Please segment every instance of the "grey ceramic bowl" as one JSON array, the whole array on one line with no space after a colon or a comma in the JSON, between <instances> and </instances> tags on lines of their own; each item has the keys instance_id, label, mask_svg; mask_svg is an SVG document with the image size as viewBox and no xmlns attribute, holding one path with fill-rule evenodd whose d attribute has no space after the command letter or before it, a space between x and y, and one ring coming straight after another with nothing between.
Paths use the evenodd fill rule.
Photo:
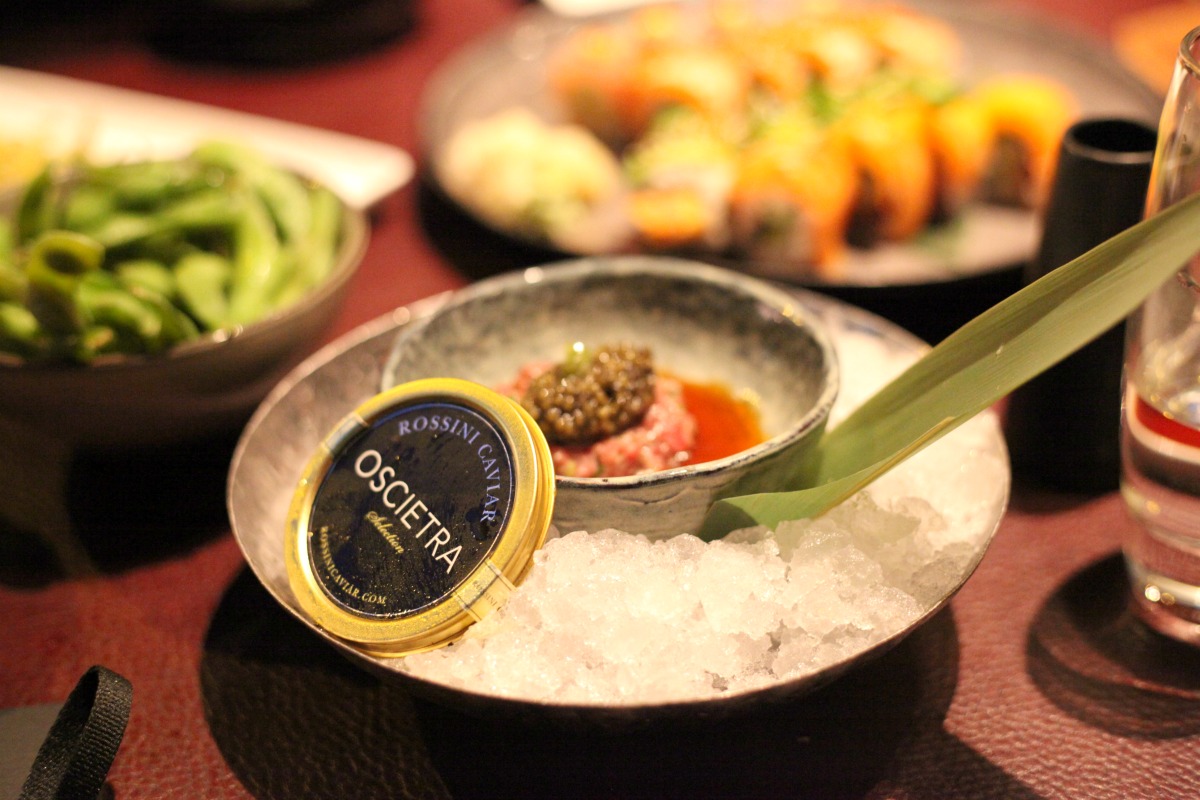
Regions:
<instances>
[{"instance_id":1,"label":"grey ceramic bowl","mask_svg":"<svg viewBox=\"0 0 1200 800\"><path fill-rule=\"evenodd\" d=\"M16 357L0 353L0 424L25 431L28 438L49 437L70 447L139 447L170 444L216 432L233 432L242 425L269 390L310 351L332 320L365 251L370 229L363 211L346 208L342 240L333 272L315 290L284 310L232 332L212 333L155 356L106 356L88 365L27 363Z\"/></svg>"},{"instance_id":2,"label":"grey ceramic bowl","mask_svg":"<svg viewBox=\"0 0 1200 800\"><path fill-rule=\"evenodd\" d=\"M424 377L458 377L495 387L511 380L521 365L533 360L560 360L567 347L578 340L593 346L622 341L651 347L657 365L691 382L715 382L756 397L767 442L719 460L626 478L558 478L554 522L560 532L614 528L660 538L697 530L710 504L720 497L785 488L801 478L789 472L821 434L838 389L838 364L831 342L818 321L807 314L794 296L765 282L716 267L683 260L637 256L617 256L574 260L492 278L461 291L435 313L406 328L398 337L383 371L381 389Z\"/></svg>"}]
</instances>

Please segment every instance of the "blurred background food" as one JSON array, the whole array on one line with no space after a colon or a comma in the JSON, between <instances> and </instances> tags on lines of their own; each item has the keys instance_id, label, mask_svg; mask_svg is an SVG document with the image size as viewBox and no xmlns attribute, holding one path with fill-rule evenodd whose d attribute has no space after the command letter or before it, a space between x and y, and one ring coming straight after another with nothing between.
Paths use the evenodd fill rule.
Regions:
<instances>
[{"instance_id":1,"label":"blurred background food","mask_svg":"<svg viewBox=\"0 0 1200 800\"><path fill-rule=\"evenodd\" d=\"M845 248L909 241L931 227L951 225L967 203L978 201L1036 210L1044 199L1060 134L1079 114L1072 92L1051 78L1028 74L994 75L971 86L961 79L961 41L953 26L937 18L894 6L769 6L721 3L705 7L653 6L578 26L548 55L545 78L548 96L564 113L561 120L543 119L528 108L509 108L471 121L452 135L441 156L441 176L450 195L492 225L570 252L700 252L768 262L790 277L838 278Z\"/></svg>"},{"instance_id":2,"label":"blurred background food","mask_svg":"<svg viewBox=\"0 0 1200 800\"><path fill-rule=\"evenodd\" d=\"M1112 46L1119 58L1135 73L1158 92L1164 95L1169 87L1179 43L1185 34L1200 22L1200 5L1194 0L1184 0L1131 11L1116 20L1113 27Z\"/></svg>"}]
</instances>

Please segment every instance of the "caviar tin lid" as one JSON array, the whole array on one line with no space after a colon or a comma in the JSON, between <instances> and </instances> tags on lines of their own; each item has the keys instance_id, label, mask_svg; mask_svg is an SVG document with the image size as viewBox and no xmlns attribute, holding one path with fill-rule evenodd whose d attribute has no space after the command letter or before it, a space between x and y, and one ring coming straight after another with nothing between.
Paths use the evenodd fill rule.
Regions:
<instances>
[{"instance_id":1,"label":"caviar tin lid","mask_svg":"<svg viewBox=\"0 0 1200 800\"><path fill-rule=\"evenodd\" d=\"M469 626L501 606L531 566L533 553L544 543L553 508L555 480L548 444L534 421L517 402L477 384L457 379L425 379L400 385L370 399L345 418L324 440L302 474L288 514L285 551L290 584L302 609L324 630L373 655L398 656L435 648L454 640Z\"/></svg>"}]
</instances>

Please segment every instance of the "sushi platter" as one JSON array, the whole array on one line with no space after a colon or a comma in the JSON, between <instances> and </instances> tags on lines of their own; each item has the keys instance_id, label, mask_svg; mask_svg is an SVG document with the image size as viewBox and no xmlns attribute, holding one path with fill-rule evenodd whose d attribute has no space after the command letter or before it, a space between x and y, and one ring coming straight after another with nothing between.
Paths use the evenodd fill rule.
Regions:
<instances>
[{"instance_id":1,"label":"sushi platter","mask_svg":"<svg viewBox=\"0 0 1200 800\"><path fill-rule=\"evenodd\" d=\"M701 258L795 285L865 289L947 284L1015 270L1035 251L1040 233L1039 205L1052 174L1057 138L1069 123L1082 117L1119 116L1153 123L1162 104L1155 93L1122 68L1100 43L1041 18L981 3L964 4L919 0L899 12L867 9L832 32L779 15L800 4L758 2L733 6L652 6L578 18L536 7L451 58L432 81L422 104L422 143L434 185L466 214L507 238L569 255L603 252L664 252ZM821 53L839 49L848 30L869 30L881 51L873 78L839 95L833 89L859 62ZM996 150L967 153L973 113L1000 126L982 135ZM802 60L811 73L794 103L781 87L798 74L788 58ZM900 82L925 104L918 112L893 102ZM792 114L801 104L836 121L826 127ZM993 144L1000 137L1025 149L1023 164ZM841 137L842 150L811 144ZM740 73L727 55L741 47ZM758 54L781 41L773 60ZM869 104L842 102L849 96L873 98ZM846 151L848 166L839 172L834 163ZM782 167L771 149L800 168ZM858 124L858 133L825 135ZM615 64L632 64L623 80Z\"/></svg>"}]
</instances>

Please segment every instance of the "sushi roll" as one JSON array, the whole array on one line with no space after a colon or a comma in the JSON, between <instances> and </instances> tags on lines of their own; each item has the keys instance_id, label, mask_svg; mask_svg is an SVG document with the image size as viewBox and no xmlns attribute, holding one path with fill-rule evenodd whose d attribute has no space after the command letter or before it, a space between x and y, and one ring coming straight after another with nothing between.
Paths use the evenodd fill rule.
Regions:
<instances>
[{"instance_id":1,"label":"sushi roll","mask_svg":"<svg viewBox=\"0 0 1200 800\"><path fill-rule=\"evenodd\" d=\"M844 142L827 136L819 130L781 125L748 145L741 153L737 177L731 194L730 217L733 239L736 249L760 264L765 272L792 279L809 276L828 279L837 278L848 224L859 189L858 171Z\"/></svg>"},{"instance_id":2,"label":"sushi roll","mask_svg":"<svg viewBox=\"0 0 1200 800\"><path fill-rule=\"evenodd\" d=\"M551 92L563 106L571 120L588 128L611 146L619 147L641 135L658 106L670 102L705 102L705 94L717 94L721 89L706 93L704 82L715 77L711 71L703 71L695 78L688 76L685 58L666 55L681 48L706 49L702 18L674 6L651 6L632 12L621 21L586 25L573 32L551 55L548 61L548 81ZM700 71L705 69L705 59L697 59ZM670 71L660 77L654 74L664 68ZM650 84L645 83L648 75L655 78Z\"/></svg>"},{"instance_id":3,"label":"sushi roll","mask_svg":"<svg viewBox=\"0 0 1200 800\"><path fill-rule=\"evenodd\" d=\"M625 28L625 34L639 43L642 50L646 52L690 42L695 43L706 41L710 33L709 22L704 15L678 5L651 5L633 10L629 15Z\"/></svg>"},{"instance_id":4,"label":"sushi roll","mask_svg":"<svg viewBox=\"0 0 1200 800\"><path fill-rule=\"evenodd\" d=\"M714 229L724 229L724 219L717 215L699 192L687 187L633 189L628 198L628 212L638 244L651 251L686 251L698 246L711 237Z\"/></svg>"},{"instance_id":5,"label":"sushi roll","mask_svg":"<svg viewBox=\"0 0 1200 800\"><path fill-rule=\"evenodd\" d=\"M982 190L983 198L996 202L1031 208L1041 208L1048 194L1062 137L1077 114L1073 98L1064 88L1046 79L1030 76L1013 76L993 80L979 86L974 92L987 111L995 139L993 152Z\"/></svg>"},{"instance_id":6,"label":"sushi roll","mask_svg":"<svg viewBox=\"0 0 1200 800\"><path fill-rule=\"evenodd\" d=\"M958 70L961 60L961 42L955 30L946 22L900 7L881 7L858 13L855 17L856 25L877 52L879 66L905 72L928 75L952 75Z\"/></svg>"},{"instance_id":7,"label":"sushi roll","mask_svg":"<svg viewBox=\"0 0 1200 800\"><path fill-rule=\"evenodd\" d=\"M719 251L729 243L728 204L737 169L736 148L722 133L721 126L699 112L685 107L673 107L660 112L647 134L630 148L624 161L624 169L632 190L630 197L630 216L639 241L652 250L675 249L696 246Z\"/></svg>"},{"instance_id":8,"label":"sushi roll","mask_svg":"<svg viewBox=\"0 0 1200 800\"><path fill-rule=\"evenodd\" d=\"M767 100L773 105L784 105L802 96L813 78L813 69L809 60L795 45L787 26L777 25L763 25L757 22L751 12L735 3L732 9L714 11L714 24L725 47L740 60L747 74L751 103Z\"/></svg>"},{"instance_id":9,"label":"sushi roll","mask_svg":"<svg viewBox=\"0 0 1200 800\"><path fill-rule=\"evenodd\" d=\"M615 25L593 25L583 27L572 35L551 56L548 63L548 82L551 93L561 104L570 120L588 129L606 143L616 146L628 141L634 134L634 122L629 116L635 65L641 57L641 44Z\"/></svg>"},{"instance_id":10,"label":"sushi roll","mask_svg":"<svg viewBox=\"0 0 1200 800\"><path fill-rule=\"evenodd\" d=\"M995 141L995 134L987 108L975 94L964 94L930 108L928 119L929 144L935 168L935 206L933 210L933 220L945 220L957 215L968 202L977 197L993 156Z\"/></svg>"},{"instance_id":11,"label":"sushi roll","mask_svg":"<svg viewBox=\"0 0 1200 800\"><path fill-rule=\"evenodd\" d=\"M878 50L864 34L860 27L841 17L816 15L811 17L800 17L781 24L779 34L787 40L793 51L803 58L823 87L836 95L851 92L876 71L880 57Z\"/></svg>"},{"instance_id":12,"label":"sushi roll","mask_svg":"<svg viewBox=\"0 0 1200 800\"><path fill-rule=\"evenodd\" d=\"M734 54L723 48L691 45L681 45L662 48L646 54L637 64L633 76L633 86L626 115L631 120L635 136L644 134L661 111L678 106L698 112L717 125L738 125L743 118L750 85L748 74Z\"/></svg>"},{"instance_id":13,"label":"sushi roll","mask_svg":"<svg viewBox=\"0 0 1200 800\"><path fill-rule=\"evenodd\" d=\"M913 101L897 104L860 104L846 114L833 128L830 136L843 139L859 175L858 193L847 234L849 242L855 246L870 247L881 241L900 241L915 235L929 222L934 207L936 167L928 145L926 113L923 107Z\"/></svg>"}]
</instances>

